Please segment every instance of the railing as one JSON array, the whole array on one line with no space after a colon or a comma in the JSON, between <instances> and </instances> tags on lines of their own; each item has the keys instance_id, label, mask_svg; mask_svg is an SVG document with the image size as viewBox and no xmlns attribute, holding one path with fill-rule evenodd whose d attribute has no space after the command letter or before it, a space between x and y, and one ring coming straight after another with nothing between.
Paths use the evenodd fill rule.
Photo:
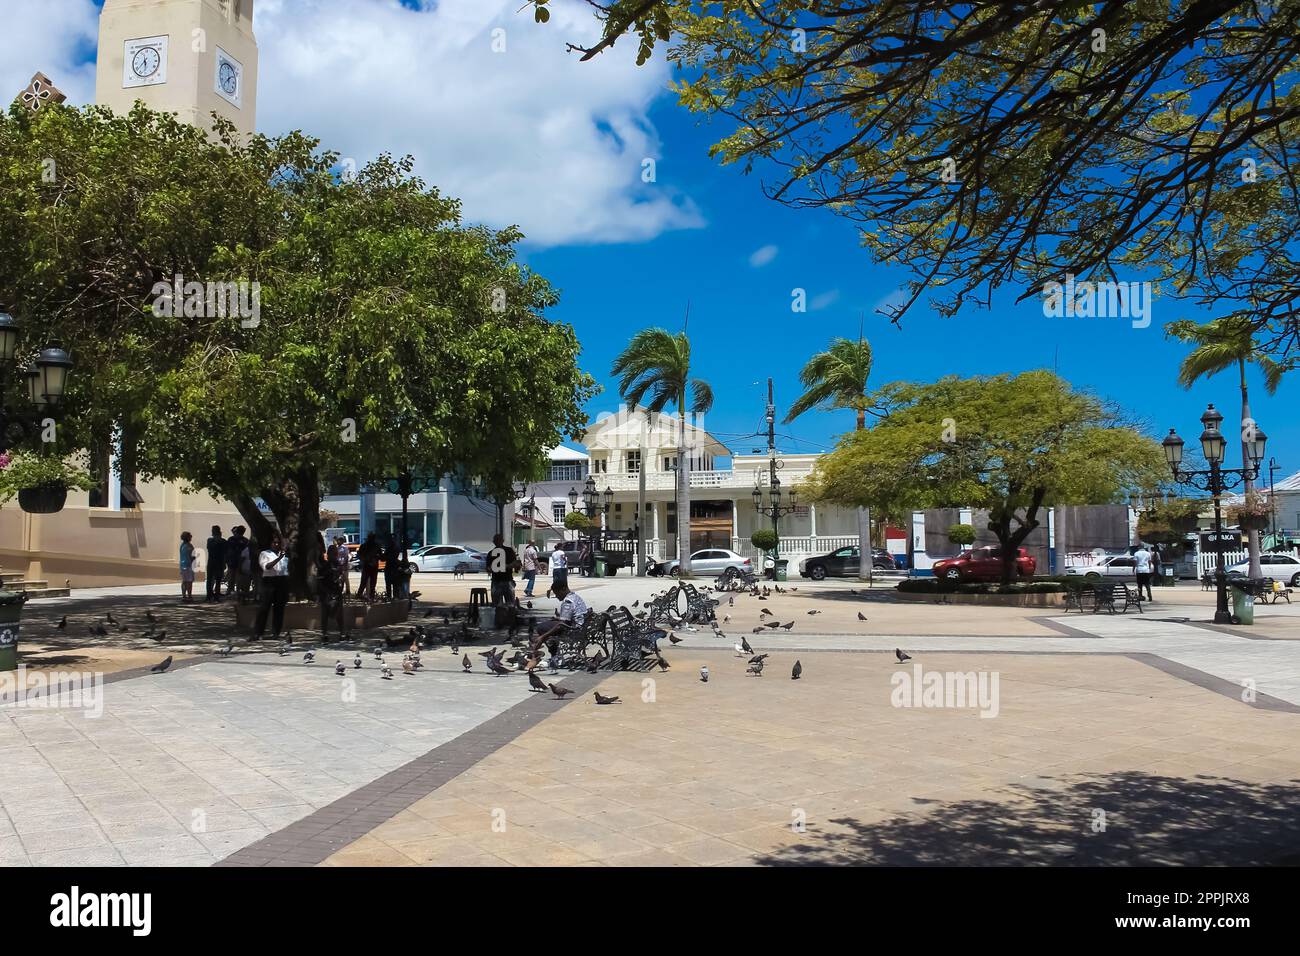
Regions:
<instances>
[{"instance_id":1,"label":"railing","mask_svg":"<svg viewBox=\"0 0 1300 956\"><path fill-rule=\"evenodd\" d=\"M739 471L733 469L719 470L694 470L689 473L689 482L691 488L734 488L748 493L753 486L755 478L754 469L747 468ZM607 486L616 492L625 491L635 491L639 489L639 475L635 473L612 473L598 476L598 482ZM649 471L646 475L646 490L670 490L676 488L677 472ZM811 473L811 468L788 468L780 472L781 480L786 487L799 479L808 477ZM759 468L760 480L765 487L767 482L767 471Z\"/></svg>"},{"instance_id":2,"label":"railing","mask_svg":"<svg viewBox=\"0 0 1300 956\"><path fill-rule=\"evenodd\" d=\"M841 548L857 546L859 540L857 535L843 536L793 536L780 538L779 549L782 559L796 560L801 557L826 554ZM732 538L732 550L752 560L761 558L762 554L752 546L747 538Z\"/></svg>"}]
</instances>

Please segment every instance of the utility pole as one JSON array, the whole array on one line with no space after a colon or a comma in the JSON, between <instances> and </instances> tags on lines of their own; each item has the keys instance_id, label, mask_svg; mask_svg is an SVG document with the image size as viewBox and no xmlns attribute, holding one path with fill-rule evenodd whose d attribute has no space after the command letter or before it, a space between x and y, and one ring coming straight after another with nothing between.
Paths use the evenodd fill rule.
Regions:
<instances>
[{"instance_id":1,"label":"utility pole","mask_svg":"<svg viewBox=\"0 0 1300 956\"><path fill-rule=\"evenodd\" d=\"M646 475L649 464L647 457L647 429L646 418L642 414L640 425L641 432L640 441L640 463L638 479L638 504L636 522L637 569L636 573L638 577L646 577L646 544L644 523L646 514Z\"/></svg>"},{"instance_id":2,"label":"utility pole","mask_svg":"<svg viewBox=\"0 0 1300 956\"><path fill-rule=\"evenodd\" d=\"M768 427L769 481L769 496L777 489L777 466L775 436L775 412L773 380L770 376L768 382L768 399L766 411L766 419ZM780 511L774 506L772 516L773 530L777 537L777 541L773 551L774 570L779 559L780 548L779 531L778 527Z\"/></svg>"}]
</instances>

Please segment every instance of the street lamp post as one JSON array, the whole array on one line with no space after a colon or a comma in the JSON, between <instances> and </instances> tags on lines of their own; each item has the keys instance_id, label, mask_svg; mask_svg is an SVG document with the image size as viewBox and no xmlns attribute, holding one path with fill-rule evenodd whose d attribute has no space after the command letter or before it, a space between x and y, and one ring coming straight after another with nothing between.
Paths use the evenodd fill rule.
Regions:
<instances>
[{"instance_id":1,"label":"street lamp post","mask_svg":"<svg viewBox=\"0 0 1300 956\"><path fill-rule=\"evenodd\" d=\"M497 510L497 533L505 537L504 520L504 508L515 501L522 500L530 497L527 482L512 482L509 491L502 493L494 492L483 477L475 477L468 488L469 493L474 497L493 503Z\"/></svg>"},{"instance_id":2,"label":"street lamp post","mask_svg":"<svg viewBox=\"0 0 1300 956\"><path fill-rule=\"evenodd\" d=\"M1215 623L1232 623L1232 616L1228 608L1222 536L1221 497L1224 491L1257 477L1264 457L1267 437L1261 429L1252 425L1243 444L1246 458L1241 469L1222 468L1227 442L1220 429L1223 417L1211 403L1201 418L1203 429L1200 439L1204 457L1209 465L1209 469L1195 470L1182 468L1184 443L1173 428L1161 444L1175 481L1208 491L1213 498L1216 560L1216 583L1217 597Z\"/></svg>"},{"instance_id":3,"label":"street lamp post","mask_svg":"<svg viewBox=\"0 0 1300 956\"><path fill-rule=\"evenodd\" d=\"M773 531L777 538L773 551L773 577L775 580L780 550L779 521L781 517L794 512L797 507L797 492L792 486L788 495L788 504L783 503L782 487L777 471L782 463L773 457L770 461L769 487L768 500L764 503L762 488L756 479L752 494L755 511L762 515L771 517Z\"/></svg>"},{"instance_id":4,"label":"street lamp post","mask_svg":"<svg viewBox=\"0 0 1300 956\"><path fill-rule=\"evenodd\" d=\"M597 530L595 520L598 514L608 514L614 495L612 488L607 486L603 493L598 491L594 476L589 475L584 485L581 497L584 512L589 521L588 538L591 549L593 576L596 576L595 556L598 548L603 542L603 529ZM576 509L579 498L579 494L576 488L572 488L568 496L572 506Z\"/></svg>"},{"instance_id":5,"label":"street lamp post","mask_svg":"<svg viewBox=\"0 0 1300 956\"><path fill-rule=\"evenodd\" d=\"M27 395L30 405L30 410L16 410L3 401L9 387L9 371L17 357L22 325L8 313L0 312L0 454L9 449L9 434L12 424L28 428L62 405L66 389L67 380L73 364L67 352L60 348L51 347L41 350L31 366L21 373L27 380Z\"/></svg>"}]
</instances>

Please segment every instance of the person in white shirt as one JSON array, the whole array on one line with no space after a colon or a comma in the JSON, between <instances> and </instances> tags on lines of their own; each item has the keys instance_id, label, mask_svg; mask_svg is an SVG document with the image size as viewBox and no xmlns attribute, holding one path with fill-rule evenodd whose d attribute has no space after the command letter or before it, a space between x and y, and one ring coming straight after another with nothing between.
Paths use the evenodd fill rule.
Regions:
<instances>
[{"instance_id":1,"label":"person in white shirt","mask_svg":"<svg viewBox=\"0 0 1300 956\"><path fill-rule=\"evenodd\" d=\"M1140 599L1145 588L1147 600L1153 600L1151 588L1152 564L1152 557L1151 553L1144 544L1140 544L1133 556L1135 560L1135 568L1139 598Z\"/></svg>"},{"instance_id":2,"label":"person in white shirt","mask_svg":"<svg viewBox=\"0 0 1300 956\"><path fill-rule=\"evenodd\" d=\"M524 549L522 559L523 577L526 583L524 595L530 599L533 595L540 556L534 541L528 541Z\"/></svg>"},{"instance_id":3,"label":"person in white shirt","mask_svg":"<svg viewBox=\"0 0 1300 956\"><path fill-rule=\"evenodd\" d=\"M278 640L283 629L285 608L288 598L288 584L289 560L281 533L277 530L272 532L269 545L259 553L258 562L262 577L260 604L253 640L261 640L265 630L268 616L273 612L272 623L273 637Z\"/></svg>"},{"instance_id":4,"label":"person in white shirt","mask_svg":"<svg viewBox=\"0 0 1300 956\"><path fill-rule=\"evenodd\" d=\"M558 597L558 588L562 584L567 588L567 555L562 546L563 541L556 541L554 548L549 560L549 566L552 576L552 584L546 593L549 598L554 591Z\"/></svg>"},{"instance_id":5,"label":"person in white shirt","mask_svg":"<svg viewBox=\"0 0 1300 956\"><path fill-rule=\"evenodd\" d=\"M569 591L567 581L559 581L554 584L552 589L561 602L554 622L546 629L538 633L532 645L534 650L556 635L575 629L581 629L589 612L588 606L581 596L575 592Z\"/></svg>"}]
</instances>

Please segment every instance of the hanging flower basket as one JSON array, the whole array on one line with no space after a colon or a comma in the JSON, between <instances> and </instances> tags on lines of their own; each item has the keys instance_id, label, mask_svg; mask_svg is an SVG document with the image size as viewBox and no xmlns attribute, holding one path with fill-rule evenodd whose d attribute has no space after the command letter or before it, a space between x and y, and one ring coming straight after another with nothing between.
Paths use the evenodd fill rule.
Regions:
<instances>
[{"instance_id":1,"label":"hanging flower basket","mask_svg":"<svg viewBox=\"0 0 1300 956\"><path fill-rule=\"evenodd\" d=\"M1270 516L1245 513L1238 514L1238 523L1241 529L1245 531L1261 531L1268 529L1270 522Z\"/></svg>"},{"instance_id":2,"label":"hanging flower basket","mask_svg":"<svg viewBox=\"0 0 1300 956\"><path fill-rule=\"evenodd\" d=\"M31 488L19 489L17 498L21 509L26 512L36 514L51 514L60 512L66 503L68 488L64 483L52 483Z\"/></svg>"},{"instance_id":3,"label":"hanging flower basket","mask_svg":"<svg viewBox=\"0 0 1300 956\"><path fill-rule=\"evenodd\" d=\"M1245 495L1241 504L1230 511L1229 516L1244 531L1259 531L1266 530L1269 525L1271 517L1271 509L1269 501L1257 491L1252 490Z\"/></svg>"}]
</instances>

